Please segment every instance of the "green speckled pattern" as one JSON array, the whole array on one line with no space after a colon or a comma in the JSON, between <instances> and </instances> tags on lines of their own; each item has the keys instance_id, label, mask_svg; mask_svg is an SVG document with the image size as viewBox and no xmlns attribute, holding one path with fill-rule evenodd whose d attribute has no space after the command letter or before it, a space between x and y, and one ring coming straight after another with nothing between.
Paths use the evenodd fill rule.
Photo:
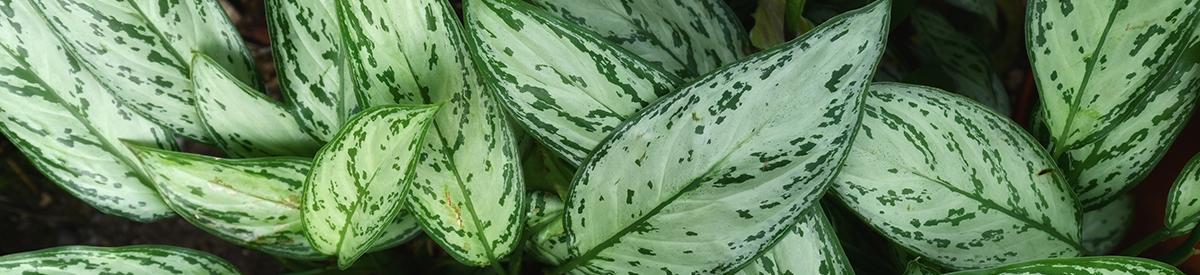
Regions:
<instances>
[{"instance_id":1,"label":"green speckled pattern","mask_svg":"<svg viewBox=\"0 0 1200 275\"><path fill-rule=\"evenodd\" d=\"M796 223L796 218L819 198L837 173L856 132L867 85L885 46L890 6L890 1L880 1L836 18L795 41L720 70L655 103L616 130L589 159L576 175L566 205L566 229L572 240L572 260L560 268L576 273L731 273L767 249Z\"/></svg>"}]
</instances>

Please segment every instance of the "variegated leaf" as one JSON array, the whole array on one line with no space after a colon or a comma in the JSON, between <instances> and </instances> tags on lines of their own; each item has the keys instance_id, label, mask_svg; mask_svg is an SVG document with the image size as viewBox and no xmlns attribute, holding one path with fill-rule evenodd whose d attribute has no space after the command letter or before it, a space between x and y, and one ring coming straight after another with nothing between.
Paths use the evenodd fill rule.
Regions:
<instances>
[{"instance_id":1,"label":"variegated leaf","mask_svg":"<svg viewBox=\"0 0 1200 275\"><path fill-rule=\"evenodd\" d=\"M1025 262L988 269L955 272L949 274L956 275L1092 275L1096 274L1115 275L1167 275L1184 274L1172 266L1152 260L1141 258L1109 256L1103 257L1091 257L1060 259L1047 259Z\"/></svg>"},{"instance_id":2,"label":"variegated leaf","mask_svg":"<svg viewBox=\"0 0 1200 275\"><path fill-rule=\"evenodd\" d=\"M1042 113L1053 139L1054 156L1058 156L1068 150L1077 149L1100 139L1143 109L1162 82L1173 81L1167 75L1187 47L1195 30L1200 24L1200 0L1166 0L1147 5L1128 0L1036 0L1029 2L1027 33L1030 58L1040 92ZM1100 205L1084 203L1093 207Z\"/></svg>"},{"instance_id":3,"label":"variegated leaf","mask_svg":"<svg viewBox=\"0 0 1200 275\"><path fill-rule=\"evenodd\" d=\"M292 114L264 94L240 82L237 78L226 71L214 60L202 54L195 54L192 64L192 80L194 87L197 113L214 142L229 155L241 157L292 156L310 156L320 147L320 143L309 136Z\"/></svg>"},{"instance_id":4,"label":"variegated leaf","mask_svg":"<svg viewBox=\"0 0 1200 275\"><path fill-rule=\"evenodd\" d=\"M1094 209L1118 198L1144 179L1152 170L1178 136L1195 110L1200 93L1200 43L1193 46L1173 69L1160 76L1162 80L1149 91L1149 96L1129 118L1122 120L1110 131L1101 136L1100 140L1070 151L1059 162L1069 179L1073 179L1081 203L1085 209Z\"/></svg>"},{"instance_id":5,"label":"variegated leaf","mask_svg":"<svg viewBox=\"0 0 1200 275\"><path fill-rule=\"evenodd\" d=\"M1132 195L1127 194L1101 208L1084 212L1082 218L1082 244L1086 252L1090 255L1106 255L1113 251L1121 242L1132 225L1133 212L1134 208Z\"/></svg>"},{"instance_id":6,"label":"variegated leaf","mask_svg":"<svg viewBox=\"0 0 1200 275\"><path fill-rule=\"evenodd\" d=\"M174 214L150 186L133 154L122 145L121 140L164 148L175 148L174 139L170 133L138 115L128 111L89 73L81 67L78 59L64 50L64 46L39 14L39 8L23 0L2 2L0 8L0 131L23 152L43 174L70 193L103 212L142 222L154 221Z\"/></svg>"},{"instance_id":7,"label":"variegated leaf","mask_svg":"<svg viewBox=\"0 0 1200 275\"><path fill-rule=\"evenodd\" d=\"M311 161L297 158L275 158L228 160L177 152L134 147L165 200L184 218L198 227L229 241L288 258L315 259L325 257L313 249L303 234L300 205L303 184L311 168ZM419 228L411 215L400 214L375 247L379 249L392 246L415 235Z\"/></svg>"},{"instance_id":8,"label":"variegated leaf","mask_svg":"<svg viewBox=\"0 0 1200 275\"><path fill-rule=\"evenodd\" d=\"M581 273L731 273L768 248L795 223L796 218L819 198L839 169L858 125L862 99L885 43L891 2L880 1L832 20L796 40L777 49L727 67L655 103L616 130L594 153L576 175L567 204L566 229L572 240L572 260L559 269Z\"/></svg>"},{"instance_id":9,"label":"variegated leaf","mask_svg":"<svg viewBox=\"0 0 1200 275\"><path fill-rule=\"evenodd\" d=\"M34 4L45 18L52 23L54 31L39 35L53 35L70 44L68 54L75 57L128 107L150 120L182 135L201 141L211 141L195 112L190 71L190 64L194 55L200 53L210 56L244 83L258 84L252 60L237 31L229 21L217 0L178 0L174 1L130 0L97 1L89 0L57 0L53 1L27 0Z\"/></svg>"},{"instance_id":10,"label":"variegated leaf","mask_svg":"<svg viewBox=\"0 0 1200 275\"><path fill-rule=\"evenodd\" d=\"M1015 123L968 99L928 87L891 83L872 84L859 135L835 185L837 196L866 221L889 238L928 259L953 268L980 268L1035 259L1078 256L1081 252L1079 216L1071 189L1045 151Z\"/></svg>"},{"instance_id":11,"label":"variegated leaf","mask_svg":"<svg viewBox=\"0 0 1200 275\"><path fill-rule=\"evenodd\" d=\"M530 234L526 249L539 261L553 265L558 265L570 259L569 242L570 241L563 225L563 220L565 207L563 201L553 194L544 192L532 192L528 200L529 204L526 225L526 234Z\"/></svg>"},{"instance_id":12,"label":"variegated leaf","mask_svg":"<svg viewBox=\"0 0 1200 275\"><path fill-rule=\"evenodd\" d=\"M397 216L412 180L418 156L429 125L438 108L434 106L391 106L371 109L351 119L332 141L320 150L315 159L312 170L305 183L301 210L305 234L316 250L324 254L337 256L339 266L345 268L349 266L379 239L390 222Z\"/></svg>"},{"instance_id":13,"label":"variegated leaf","mask_svg":"<svg viewBox=\"0 0 1200 275\"><path fill-rule=\"evenodd\" d=\"M0 270L10 274L167 274L188 275L201 274L224 275L235 275L239 273L233 266L221 259L208 253L179 247L148 245L112 247L67 246L7 255L0 258Z\"/></svg>"},{"instance_id":14,"label":"variegated leaf","mask_svg":"<svg viewBox=\"0 0 1200 275\"><path fill-rule=\"evenodd\" d=\"M737 17L722 0L694 0L686 1L664 0L533 0L532 2L558 17L575 23L599 34L609 41L679 76L686 78L697 78L727 64L741 60L747 52L748 38Z\"/></svg>"},{"instance_id":15,"label":"variegated leaf","mask_svg":"<svg viewBox=\"0 0 1200 275\"><path fill-rule=\"evenodd\" d=\"M796 224L769 250L765 254L758 256L736 274L751 275L820 274L854 274L853 270L841 247L833 227L825 217L825 211L817 204L804 212L797 220Z\"/></svg>"},{"instance_id":16,"label":"variegated leaf","mask_svg":"<svg viewBox=\"0 0 1200 275\"><path fill-rule=\"evenodd\" d=\"M427 233L458 261L471 265L483 266L495 263L516 248L523 224L525 192L515 140L500 106L480 83L468 53L457 17L445 0L342 0L337 3L350 58L349 69L363 105L388 104L392 102L443 104L443 109L434 120L420 155L411 195L407 202Z\"/></svg>"},{"instance_id":17,"label":"variegated leaf","mask_svg":"<svg viewBox=\"0 0 1200 275\"><path fill-rule=\"evenodd\" d=\"M973 43L972 39L954 29L953 25L941 15L935 11L922 7L914 10L912 14L913 22L917 32L922 38L922 44L934 58L941 70L951 81L954 85L952 90L977 101L999 113L1006 116L1010 115L1011 108L1007 92L1004 88L998 75L993 72L986 53Z\"/></svg>"},{"instance_id":18,"label":"variegated leaf","mask_svg":"<svg viewBox=\"0 0 1200 275\"><path fill-rule=\"evenodd\" d=\"M1200 154L1191 160L1180 174L1172 188L1167 201L1165 221L1167 229L1176 234L1182 234L1193 229L1200 220Z\"/></svg>"},{"instance_id":19,"label":"variegated leaf","mask_svg":"<svg viewBox=\"0 0 1200 275\"><path fill-rule=\"evenodd\" d=\"M469 36L476 56L495 93L516 121L524 125L535 138L574 165L580 165L598 144L621 123L660 97L674 91L681 81L673 75L573 24L556 18L522 1L506 0L472 0L467 2L466 13Z\"/></svg>"},{"instance_id":20,"label":"variegated leaf","mask_svg":"<svg viewBox=\"0 0 1200 275\"><path fill-rule=\"evenodd\" d=\"M272 49L281 88L289 102L289 107L306 131L320 141L329 141L341 127L360 107L348 79L345 63L346 55L341 49L342 37L334 0L266 0L267 17Z\"/></svg>"}]
</instances>

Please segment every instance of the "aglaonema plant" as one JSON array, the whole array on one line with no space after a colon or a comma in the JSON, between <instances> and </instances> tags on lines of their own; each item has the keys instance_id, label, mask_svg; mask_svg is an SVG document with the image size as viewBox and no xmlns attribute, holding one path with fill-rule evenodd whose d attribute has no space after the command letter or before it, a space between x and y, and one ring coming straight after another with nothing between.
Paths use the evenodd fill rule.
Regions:
<instances>
[{"instance_id":1,"label":"aglaonema plant","mask_svg":"<svg viewBox=\"0 0 1200 275\"><path fill-rule=\"evenodd\" d=\"M858 233L883 236L870 250L894 251L894 274L1176 274L1198 239L1200 164L1193 160L1170 194L1165 228L1114 257L1133 211L1127 190L1142 180L1178 135L1200 95L1200 0L1164 0L1151 5L1125 0L1030 0L1027 9L1027 50L1041 99L1033 135L1011 119L1013 105L982 46L950 22L941 5L888 0L862 1L849 11L832 11L817 1L761 0L752 32L723 1L543 0L465 0L459 11L447 0L266 0L267 16L282 100L269 96L244 45L216 0L152 1L0 0L0 129L49 179L102 212L143 223L177 216L218 238L280 258L351 270L365 254L386 251L416 238L428 238L458 264L495 274L866 274ZM0 272L237 274L227 262L203 252L168 246L89 247L69 246L0 257ZM906 68L891 60L896 26L910 20L920 58L929 67L911 75L937 76L939 89L896 78ZM944 1L993 28L1001 24L993 1ZM1192 231L1188 245L1159 260L1133 257L1145 247ZM181 151L180 141L209 144L223 152L216 157Z\"/></svg>"}]
</instances>

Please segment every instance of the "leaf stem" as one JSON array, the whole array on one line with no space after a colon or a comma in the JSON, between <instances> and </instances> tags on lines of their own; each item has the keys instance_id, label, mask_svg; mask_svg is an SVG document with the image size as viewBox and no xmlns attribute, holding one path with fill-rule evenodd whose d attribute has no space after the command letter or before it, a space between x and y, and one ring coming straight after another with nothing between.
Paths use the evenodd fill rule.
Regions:
<instances>
[{"instance_id":1,"label":"leaf stem","mask_svg":"<svg viewBox=\"0 0 1200 275\"><path fill-rule=\"evenodd\" d=\"M1132 256L1136 256L1156 244L1171 237L1169 233L1165 228L1163 228L1151 234L1120 252L1119 255Z\"/></svg>"},{"instance_id":2,"label":"leaf stem","mask_svg":"<svg viewBox=\"0 0 1200 275\"><path fill-rule=\"evenodd\" d=\"M1170 252L1163 258L1164 262L1177 266L1191 257L1195 251L1195 247L1200 241L1200 226L1196 226L1191 232L1188 238L1179 246Z\"/></svg>"}]
</instances>

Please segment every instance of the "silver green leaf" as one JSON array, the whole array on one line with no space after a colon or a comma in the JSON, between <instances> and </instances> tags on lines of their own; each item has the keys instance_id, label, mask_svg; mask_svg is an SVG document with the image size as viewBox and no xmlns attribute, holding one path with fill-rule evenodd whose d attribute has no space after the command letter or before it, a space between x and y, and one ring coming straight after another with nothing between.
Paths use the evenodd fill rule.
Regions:
<instances>
[{"instance_id":1,"label":"silver green leaf","mask_svg":"<svg viewBox=\"0 0 1200 275\"><path fill-rule=\"evenodd\" d=\"M330 140L340 128L360 107L345 70L346 54L341 50L342 38L334 0L266 0L268 27L280 85L289 103L289 107L306 131L322 142Z\"/></svg>"},{"instance_id":2,"label":"silver green leaf","mask_svg":"<svg viewBox=\"0 0 1200 275\"><path fill-rule=\"evenodd\" d=\"M133 147L167 203L187 220L198 227L224 239L272 254L291 258L314 259L324 257L312 249L303 235L300 217L300 194L311 165L308 160L288 158L225 160L204 156L184 153Z\"/></svg>"},{"instance_id":3,"label":"silver green leaf","mask_svg":"<svg viewBox=\"0 0 1200 275\"><path fill-rule=\"evenodd\" d=\"M1149 259L1128 257L1108 256L1101 257L1090 257L1059 259L1049 259L1037 260L998 267L987 269L955 272L948 274L957 275L1092 275L1096 274L1115 275L1167 275L1184 274L1175 267Z\"/></svg>"},{"instance_id":4,"label":"silver green leaf","mask_svg":"<svg viewBox=\"0 0 1200 275\"><path fill-rule=\"evenodd\" d=\"M54 36L48 24L39 14L39 7L23 1L4 1L0 9L0 131L45 175L68 192L102 212L138 221L148 222L174 215L150 185L134 155L122 145L122 140L162 148L175 148L174 139L170 133L138 115L127 111L127 105L121 104L92 75L82 68L77 58L64 50L64 44Z\"/></svg>"},{"instance_id":5,"label":"silver green leaf","mask_svg":"<svg viewBox=\"0 0 1200 275\"><path fill-rule=\"evenodd\" d=\"M235 275L239 273L233 266L221 259L208 253L179 247L148 245L113 247L68 246L7 255L0 258L0 270L10 274L166 274L189 275L200 274L223 275Z\"/></svg>"},{"instance_id":6,"label":"silver green leaf","mask_svg":"<svg viewBox=\"0 0 1200 275\"><path fill-rule=\"evenodd\" d=\"M1095 142L1087 144L1080 148L1068 151L1059 162L1069 179L1073 179L1081 203L1085 209L1096 209L1118 198L1144 179L1153 169L1181 132L1194 111L1200 95L1200 44L1193 46L1175 66L1172 70L1159 77L1164 79L1149 91L1150 95L1129 118L1125 119Z\"/></svg>"},{"instance_id":7,"label":"silver green leaf","mask_svg":"<svg viewBox=\"0 0 1200 275\"><path fill-rule=\"evenodd\" d=\"M1106 255L1113 251L1122 241L1132 225L1133 212L1134 208L1132 195L1126 194L1102 207L1084 212L1082 218L1082 244L1087 254L1092 255Z\"/></svg>"},{"instance_id":8,"label":"silver green leaf","mask_svg":"<svg viewBox=\"0 0 1200 275\"><path fill-rule=\"evenodd\" d=\"M553 265L558 265L570 259L569 238L563 225L563 218L565 214L565 205L556 195L544 192L532 192L528 201L529 205L526 223L526 233L530 236L526 248L539 261Z\"/></svg>"},{"instance_id":9,"label":"silver green leaf","mask_svg":"<svg viewBox=\"0 0 1200 275\"><path fill-rule=\"evenodd\" d=\"M241 157L294 156L310 156L320 147L320 143L307 134L294 115L264 94L242 83L234 76L230 74L214 60L202 54L195 54L192 64L192 79L194 86L197 113L214 142L229 155Z\"/></svg>"},{"instance_id":10,"label":"silver green leaf","mask_svg":"<svg viewBox=\"0 0 1200 275\"><path fill-rule=\"evenodd\" d=\"M944 266L962 269L979 268L1043 258L1078 256L1081 252L1079 215L1071 189L1046 152L1016 124L969 99L929 87L891 83L876 83L871 86L859 135L834 186L838 197L867 222L893 241Z\"/></svg>"},{"instance_id":11,"label":"silver green leaf","mask_svg":"<svg viewBox=\"0 0 1200 275\"><path fill-rule=\"evenodd\" d=\"M880 1L831 20L793 42L720 70L655 103L616 130L595 152L577 174L567 201L565 225L572 240L572 259L559 270L583 273L731 273L767 249L796 223L796 218L819 198L837 173L857 129L866 87L884 48L891 2Z\"/></svg>"},{"instance_id":12,"label":"silver green leaf","mask_svg":"<svg viewBox=\"0 0 1200 275\"><path fill-rule=\"evenodd\" d=\"M304 186L301 210L305 234L316 250L324 254L337 256L339 267L345 268L349 266L378 240L401 209L403 198L407 195L427 129L438 108L434 106L390 106L370 109L355 117L336 135L334 139L317 153L312 170Z\"/></svg>"},{"instance_id":13,"label":"silver green leaf","mask_svg":"<svg viewBox=\"0 0 1200 275\"><path fill-rule=\"evenodd\" d=\"M1193 229L1200 220L1200 154L1191 160L1185 167L1178 177L1169 194L1167 201L1166 213L1165 218L1166 228L1176 235L1185 233Z\"/></svg>"},{"instance_id":14,"label":"silver green leaf","mask_svg":"<svg viewBox=\"0 0 1200 275\"><path fill-rule=\"evenodd\" d=\"M1055 157L1069 149L1077 149L1100 139L1143 109L1162 82L1172 81L1168 73L1191 42L1194 32L1200 24L1200 0L1163 0L1147 6L1138 1L1122 0L1029 0L1027 23L1028 50L1041 97L1041 112L1052 137ZM1085 194L1083 198L1086 202L1089 196Z\"/></svg>"},{"instance_id":15,"label":"silver green leaf","mask_svg":"<svg viewBox=\"0 0 1200 275\"><path fill-rule=\"evenodd\" d=\"M836 229L829 223L821 206L818 203L804 212L797 220L796 224L769 250L764 254L753 260L736 274L753 275L757 274L766 275L805 274L854 274L852 267L843 251L835 233Z\"/></svg>"},{"instance_id":16,"label":"silver green leaf","mask_svg":"<svg viewBox=\"0 0 1200 275\"><path fill-rule=\"evenodd\" d=\"M301 196L304 182L311 169L311 161L297 158L272 158L229 160L177 152L134 147L165 200L183 217L194 225L226 240L283 257L305 259L318 259L326 256L313 249L304 235L301 220ZM413 236L419 229L413 217L402 212L388 228L374 249L390 247Z\"/></svg>"},{"instance_id":17,"label":"silver green leaf","mask_svg":"<svg viewBox=\"0 0 1200 275\"><path fill-rule=\"evenodd\" d=\"M747 52L748 38L736 16L724 2L719 0L697 0L683 1L661 0L533 0L532 2L558 17L577 24L597 33L607 40L679 76L686 78L697 78L727 64L741 60Z\"/></svg>"},{"instance_id":18,"label":"silver green leaf","mask_svg":"<svg viewBox=\"0 0 1200 275\"><path fill-rule=\"evenodd\" d=\"M536 139L574 165L580 165L598 144L621 123L659 98L674 91L683 82L672 74L604 40L595 33L581 29L577 25L558 19L531 5L515 0L472 0L467 2L466 13L469 34L475 55L496 94L515 120L524 126Z\"/></svg>"},{"instance_id":19,"label":"silver green leaf","mask_svg":"<svg viewBox=\"0 0 1200 275\"><path fill-rule=\"evenodd\" d=\"M98 1L86 0L60 0L52 1L26 0L36 5L39 14L52 24L54 31L38 35L55 36L69 44L67 54L79 59L81 65L93 74L119 99L129 108L150 120L186 137L206 142L210 140L195 112L190 71L190 65L193 55L200 53L210 56L244 83L258 84L252 60L237 31L229 21L217 0L183 0L171 1L137 0Z\"/></svg>"},{"instance_id":20,"label":"silver green leaf","mask_svg":"<svg viewBox=\"0 0 1200 275\"><path fill-rule=\"evenodd\" d=\"M941 70L953 83L953 91L975 100L1003 115L1009 116L1011 109L1008 95L998 75L992 71L992 67L985 52L973 43L971 38L957 31L949 21L935 11L920 6L911 13L914 27L922 39L921 43L935 59Z\"/></svg>"},{"instance_id":21,"label":"silver green leaf","mask_svg":"<svg viewBox=\"0 0 1200 275\"><path fill-rule=\"evenodd\" d=\"M457 16L446 0L369 1L337 0L339 17L343 25L343 36L351 62L347 64L355 86L360 93L360 103L370 106L394 102L409 103L443 104L443 109L434 120L422 149L408 206L419 219L426 233L456 259L469 265L484 266L497 262L514 250L519 241L525 212L525 194L515 139L500 106L481 84L467 50Z\"/></svg>"}]
</instances>

